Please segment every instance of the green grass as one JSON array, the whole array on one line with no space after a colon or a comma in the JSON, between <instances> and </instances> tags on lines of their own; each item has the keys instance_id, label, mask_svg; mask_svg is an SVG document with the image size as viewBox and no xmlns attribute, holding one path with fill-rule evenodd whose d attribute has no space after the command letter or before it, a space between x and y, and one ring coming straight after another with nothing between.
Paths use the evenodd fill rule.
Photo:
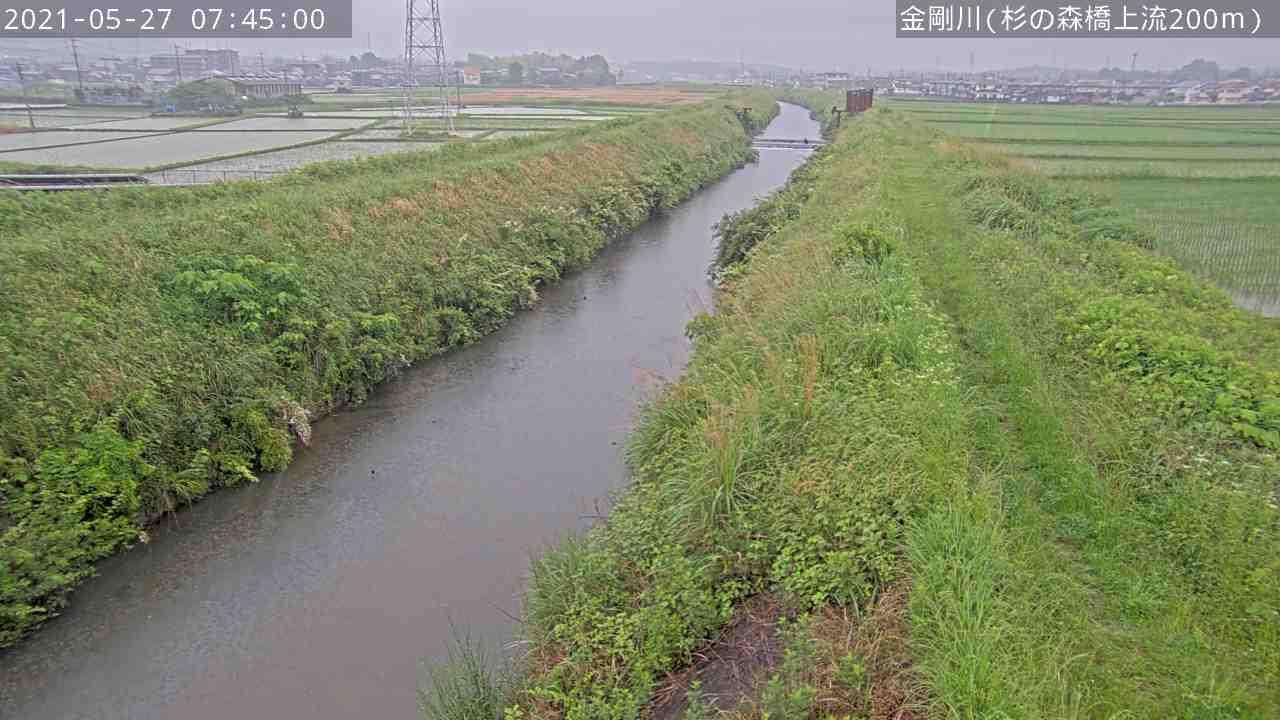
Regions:
<instances>
[{"instance_id":1,"label":"green grass","mask_svg":"<svg viewBox=\"0 0 1280 720\"><path fill-rule=\"evenodd\" d=\"M1071 221L1058 226L1045 215L1072 216L1079 201L1033 178L998 170L966 202L939 197L929 212L916 203L910 216L926 282L963 342L965 378L975 390L973 495L968 506L958 503L936 511L919 527L911 545L913 564L923 569L913 607L925 664L953 715L1033 717L1262 717L1275 713L1276 632L1269 620L1280 606L1268 559L1280 540L1275 523L1275 452L1280 436L1270 429L1259 454L1252 429L1240 429L1234 448L1219 438L1232 432L1230 414L1214 421L1212 409L1232 387L1209 377L1232 374L1230 352L1276 342L1277 325L1241 319L1221 298L1122 240L1086 240ZM1278 392L1275 357L1256 367L1240 366L1240 387L1267 397ZM918 200L935 186L940 162L926 160L907 170L898 190ZM1020 225L980 211L996 201L1029 210L1032 223ZM989 227L956 231L952 218L966 209ZM1223 329L1244 322L1256 335L1226 337ZM975 160L970 167L985 175L994 169Z\"/></svg>"},{"instance_id":2,"label":"green grass","mask_svg":"<svg viewBox=\"0 0 1280 720\"><path fill-rule=\"evenodd\" d=\"M1135 718L1275 717L1280 704L1280 515L1276 507L1280 466L1280 325L1236 310L1223 294L1146 249L1151 236L1097 196L1016 168L923 128L900 112L878 110L848 122L782 193L721 226L723 288L715 315L693 321L694 354L686 372L643 412L628 453L635 481L603 524L535 560L526 606L528 670L503 699L508 717L637 718L665 676L696 661L699 648L755 593L769 593L796 609L862 617L888 587L910 584L909 639L915 667L936 717ZM759 681L757 705L783 717L810 717L824 702L812 690L809 656L792 638L785 660Z\"/></svg>"},{"instance_id":3,"label":"green grass","mask_svg":"<svg viewBox=\"0 0 1280 720\"><path fill-rule=\"evenodd\" d=\"M604 244L748 159L748 134L722 100L625 123L494 143L460 143L441 150L318 164L267 183L225 183L201 188L131 188L102 193L0 194L0 386L0 645L10 643L59 609L72 585L92 573L94 561L135 542L147 522L218 487L284 467L292 457L292 440L309 436L309 421L344 403L362 401L370 388L413 362L472 342L537 300L539 287L589 258ZM763 121L777 109L767 94L743 94L733 101L756 106Z\"/></svg>"},{"instance_id":4,"label":"green grass","mask_svg":"<svg viewBox=\"0 0 1280 720\"><path fill-rule=\"evenodd\" d=\"M1131 119L1140 121L1218 123L1280 123L1280 108L1273 106L1158 106L1136 105L1049 105L949 102L900 99L888 96L876 99L878 103L921 119L925 116L974 116L999 119L1030 119L1055 121L1066 118L1103 122Z\"/></svg>"},{"instance_id":5,"label":"green grass","mask_svg":"<svg viewBox=\"0 0 1280 720\"><path fill-rule=\"evenodd\" d=\"M1247 307L1280 316L1280 206L1270 199L1280 187L1280 109L1273 107L1151 107L1040 106L891 101L890 105L916 119L956 135L984 142L1047 176L1079 180L1132 212L1134 219L1156 232L1156 249L1179 262L1182 267L1209 278Z\"/></svg>"},{"instance_id":6,"label":"green grass","mask_svg":"<svg viewBox=\"0 0 1280 720\"><path fill-rule=\"evenodd\" d=\"M1253 159L1204 160L1192 161L1179 158L1163 159L1159 158L1135 159L1058 158L1048 159L1023 157L1027 166L1048 176L1066 178L1144 179L1150 178L1225 179L1231 180L1273 178L1280 177L1280 159L1257 161Z\"/></svg>"},{"instance_id":7,"label":"green grass","mask_svg":"<svg viewBox=\"0 0 1280 720\"><path fill-rule=\"evenodd\" d=\"M1033 142L1006 145L988 144L991 148L1008 155L1024 158L1098 160L1146 160L1166 162L1176 161L1190 163L1240 161L1252 163L1280 162L1280 147L1195 146L1174 148L1136 144L1128 144L1102 147L1088 144L1037 144Z\"/></svg>"},{"instance_id":8,"label":"green grass","mask_svg":"<svg viewBox=\"0 0 1280 720\"><path fill-rule=\"evenodd\" d=\"M482 644L463 632L452 640L445 660L428 667L423 689L419 692L419 708L424 715L442 720L495 720L501 716L510 678L510 669L503 660L489 653Z\"/></svg>"},{"instance_id":9,"label":"green grass","mask_svg":"<svg viewBox=\"0 0 1280 720\"><path fill-rule=\"evenodd\" d=\"M86 166L72 166L24 163L5 161L0 161L0 173L7 174L51 174L100 172L121 173L121 169L98 168Z\"/></svg>"},{"instance_id":10,"label":"green grass","mask_svg":"<svg viewBox=\"0 0 1280 720\"><path fill-rule=\"evenodd\" d=\"M1095 145L1131 144L1140 142L1164 146L1207 146L1211 145L1280 146L1280 133L1257 130L1237 130L1233 128L1149 127L1128 124L1096 125L1067 123L1059 124L1009 124L976 121L942 124L941 128L954 135L996 143L1023 140L1039 142L1087 143Z\"/></svg>"}]
</instances>

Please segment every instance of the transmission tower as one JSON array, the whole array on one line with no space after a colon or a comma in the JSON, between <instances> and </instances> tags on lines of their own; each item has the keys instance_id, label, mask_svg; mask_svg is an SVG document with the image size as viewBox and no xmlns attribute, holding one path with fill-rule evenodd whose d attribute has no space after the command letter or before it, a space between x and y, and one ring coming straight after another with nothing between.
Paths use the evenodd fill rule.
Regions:
<instances>
[{"instance_id":1,"label":"transmission tower","mask_svg":"<svg viewBox=\"0 0 1280 720\"><path fill-rule=\"evenodd\" d=\"M448 72L438 0L406 0L405 48L404 67L404 132L411 132L414 116L414 90L416 86L416 72L419 68L432 72L438 98L438 108L444 129L448 132L454 131L453 111L450 105Z\"/></svg>"}]
</instances>

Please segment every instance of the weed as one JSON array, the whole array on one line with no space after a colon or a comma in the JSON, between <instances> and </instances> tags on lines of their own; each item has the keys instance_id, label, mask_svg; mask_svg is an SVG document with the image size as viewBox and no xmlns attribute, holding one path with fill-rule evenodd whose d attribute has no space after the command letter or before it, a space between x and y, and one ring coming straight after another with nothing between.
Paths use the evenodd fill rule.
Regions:
<instances>
[{"instance_id":1,"label":"weed","mask_svg":"<svg viewBox=\"0 0 1280 720\"><path fill-rule=\"evenodd\" d=\"M425 687L419 691L419 705L424 717L430 720L497 720L505 716L511 720L504 705L510 682L507 670L467 633L456 633L450 644L446 662L428 667Z\"/></svg>"},{"instance_id":2,"label":"weed","mask_svg":"<svg viewBox=\"0 0 1280 720\"><path fill-rule=\"evenodd\" d=\"M228 183L199 188L136 188L104 193L4 194L0 199L0 400L0 645L7 645L62 606L68 589L92 572L94 561L128 545L148 521L207 492L286 467L292 456L291 433L305 437L305 420L366 398L371 389L412 363L475 341L536 301L539 287L591 258L605 243L746 161L750 147L742 126L721 99L643 118L491 145L462 143L429 153L320 164L267 183ZM777 105L763 92L734 95L735 106L752 105L761 119L772 117Z\"/></svg>"},{"instance_id":3,"label":"weed","mask_svg":"<svg viewBox=\"0 0 1280 720\"><path fill-rule=\"evenodd\" d=\"M818 695L817 689L810 681L817 658L817 647L811 636L809 616L803 616L782 630L786 639L786 646L780 667L764 685L759 702L761 718L780 720L804 720L812 716Z\"/></svg>"},{"instance_id":4,"label":"weed","mask_svg":"<svg viewBox=\"0 0 1280 720\"><path fill-rule=\"evenodd\" d=\"M690 329L696 345L687 373L644 411L628 455L636 480L607 520L536 573L529 601L529 635L552 663L530 675L524 701L568 717L636 717L662 675L686 666L745 599L765 591L813 617L807 633L788 633L788 653L759 689L759 714L782 719L814 716L1088 717L1275 716L1279 592L1274 399L1280 334L1273 325L1233 309L1226 297L1148 250L1151 235L1089 191L1055 182L922 128L896 109L878 109L847 124L807 169L804 193L781 193L766 207L727 220L720 233L729 269L715 315L700 317Z\"/></svg>"}]
</instances>

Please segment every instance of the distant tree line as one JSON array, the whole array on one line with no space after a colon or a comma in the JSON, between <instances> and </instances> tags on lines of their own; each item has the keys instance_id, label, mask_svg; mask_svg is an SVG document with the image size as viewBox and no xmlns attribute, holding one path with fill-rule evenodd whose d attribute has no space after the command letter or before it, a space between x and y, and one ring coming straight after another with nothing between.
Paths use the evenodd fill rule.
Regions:
<instances>
[{"instance_id":1,"label":"distant tree line","mask_svg":"<svg viewBox=\"0 0 1280 720\"><path fill-rule=\"evenodd\" d=\"M466 64L483 72L498 73L507 84L554 84L611 85L617 81L606 58L598 54L576 57L564 54L554 55L541 52L524 54L505 56L491 56L475 53L468 53Z\"/></svg>"},{"instance_id":2,"label":"distant tree line","mask_svg":"<svg viewBox=\"0 0 1280 720\"><path fill-rule=\"evenodd\" d=\"M1099 72L1101 78L1127 81L1163 78L1167 77L1177 82L1189 81L1208 82L1235 79L1249 80L1264 77L1266 73L1243 66L1230 71L1225 70L1216 62L1198 58L1167 75L1149 70L1130 71L1119 67L1104 68Z\"/></svg>"}]
</instances>

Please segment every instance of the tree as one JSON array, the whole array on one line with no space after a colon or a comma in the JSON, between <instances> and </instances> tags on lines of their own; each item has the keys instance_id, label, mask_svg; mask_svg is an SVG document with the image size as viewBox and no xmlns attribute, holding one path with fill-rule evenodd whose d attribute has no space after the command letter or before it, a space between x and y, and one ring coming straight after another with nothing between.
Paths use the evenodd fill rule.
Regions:
<instances>
[{"instance_id":1,"label":"tree","mask_svg":"<svg viewBox=\"0 0 1280 720\"><path fill-rule=\"evenodd\" d=\"M513 62L508 66L507 73L508 83L518 85L523 83L525 73L523 65L518 62Z\"/></svg>"},{"instance_id":2,"label":"tree","mask_svg":"<svg viewBox=\"0 0 1280 720\"><path fill-rule=\"evenodd\" d=\"M1219 79L1221 72L1219 65L1215 62L1205 60L1201 58L1197 58L1190 63L1175 71L1173 77L1177 80L1192 80L1202 82L1212 82Z\"/></svg>"},{"instance_id":3,"label":"tree","mask_svg":"<svg viewBox=\"0 0 1280 720\"><path fill-rule=\"evenodd\" d=\"M236 105L237 99L231 82L216 77L180 84L165 94L166 101L180 110L192 111L227 108Z\"/></svg>"}]
</instances>

